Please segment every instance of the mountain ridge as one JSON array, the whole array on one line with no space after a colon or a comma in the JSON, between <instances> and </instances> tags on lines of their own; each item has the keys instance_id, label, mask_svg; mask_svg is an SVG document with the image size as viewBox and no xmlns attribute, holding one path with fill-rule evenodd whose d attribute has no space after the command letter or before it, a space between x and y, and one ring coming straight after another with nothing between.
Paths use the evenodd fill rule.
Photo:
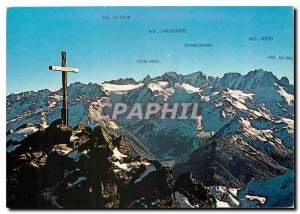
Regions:
<instances>
[{"instance_id":1,"label":"mountain ridge","mask_svg":"<svg viewBox=\"0 0 300 214\"><path fill-rule=\"evenodd\" d=\"M183 75L173 71L168 71L170 72L165 72L163 75L152 78L149 74L141 80L139 81L131 77L125 78L120 78L116 80L104 81L103 82L103 83L94 83L96 82L83 83L79 82L71 83L68 87L76 83L80 83L86 85L95 84L100 85L104 83L121 84L119 85L130 84L135 84L142 83L154 80L157 80L161 78L165 75L169 73L174 73L179 76L186 77L186 76L203 75L203 77L210 79L217 80L219 81L220 79L224 78L225 75L232 75L237 74L240 76L245 76L251 72L250 70L247 74L243 75L239 73L234 73L230 72L226 73L221 77L215 76L217 77L209 76L208 76L201 71L190 73L192 74L187 74ZM60 90L61 90L61 88L57 90L42 89L26 91L15 93L12 92L5 97L7 97L15 95L20 95L24 93L35 93L40 92L44 90L48 90L50 92L56 92ZM294 85L290 83L289 79L287 77L283 76L279 80L272 72L268 72L270 73L283 85L289 85L294 87ZM262 69L256 69L252 71L254 72L261 71L267 72Z\"/></svg>"}]
</instances>

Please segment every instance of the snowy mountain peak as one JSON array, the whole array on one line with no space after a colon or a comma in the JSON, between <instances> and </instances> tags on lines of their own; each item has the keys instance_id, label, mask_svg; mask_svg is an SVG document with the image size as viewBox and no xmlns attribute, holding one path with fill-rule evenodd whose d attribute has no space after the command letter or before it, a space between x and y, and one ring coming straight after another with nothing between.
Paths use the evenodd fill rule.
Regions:
<instances>
[{"instance_id":1,"label":"snowy mountain peak","mask_svg":"<svg viewBox=\"0 0 300 214\"><path fill-rule=\"evenodd\" d=\"M205 75L203 72L199 71L194 73L186 75L183 78L183 82L190 84L194 86L200 87L205 85L209 83L212 83L215 79L214 77Z\"/></svg>"},{"instance_id":2,"label":"snowy mountain peak","mask_svg":"<svg viewBox=\"0 0 300 214\"><path fill-rule=\"evenodd\" d=\"M208 80L209 77L202 72L203 71L197 71L199 72L195 72L191 74L187 75L184 76L186 77L194 77L199 79Z\"/></svg>"},{"instance_id":3,"label":"snowy mountain peak","mask_svg":"<svg viewBox=\"0 0 300 214\"><path fill-rule=\"evenodd\" d=\"M182 80L182 75L180 74L175 73L177 72L171 71L169 72L167 72L162 75L163 76L159 76L153 79L156 80L172 82L181 82Z\"/></svg>"},{"instance_id":4,"label":"snowy mountain peak","mask_svg":"<svg viewBox=\"0 0 300 214\"><path fill-rule=\"evenodd\" d=\"M284 84L284 86L289 88L289 90L292 90L293 86L289 85L288 81L284 78L280 82L277 78L272 72L265 71L261 69L255 69L257 70L250 71L248 74L244 75L244 76L238 73L226 73L221 79L219 83L219 87L220 89L227 88L245 90L252 92L255 92L266 88L270 88L274 87L274 84L280 84L280 85Z\"/></svg>"},{"instance_id":5,"label":"snowy mountain peak","mask_svg":"<svg viewBox=\"0 0 300 214\"><path fill-rule=\"evenodd\" d=\"M271 80L276 81L278 81L278 79L274 76L272 72L266 71L265 71L262 69L255 69L254 71L250 71L245 77L250 78L254 78L262 80L266 80L266 78L271 78Z\"/></svg>"}]
</instances>

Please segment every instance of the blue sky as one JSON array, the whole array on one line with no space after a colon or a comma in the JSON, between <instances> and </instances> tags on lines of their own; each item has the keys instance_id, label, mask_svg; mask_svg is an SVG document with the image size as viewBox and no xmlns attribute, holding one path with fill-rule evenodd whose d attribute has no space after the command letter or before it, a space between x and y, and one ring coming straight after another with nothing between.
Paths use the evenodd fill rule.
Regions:
<instances>
[{"instance_id":1,"label":"blue sky","mask_svg":"<svg viewBox=\"0 0 300 214\"><path fill-rule=\"evenodd\" d=\"M237 72L245 74L251 70L261 68L272 72L279 78L286 76L294 82L294 60L267 59L269 55L294 57L294 24L293 9L289 7L122 7L72 7L58 8L37 7L35 8L8 8L7 16L7 94L47 88L54 91L61 87L61 74L47 70L49 65L61 65L60 52L64 49L67 53L67 66L80 68L80 73L68 75L68 84L77 81L86 83L93 82L100 83L107 80L130 77L140 80L148 74L152 77L157 76L169 71L185 74L201 71L208 75L221 77L228 72ZM157 29L164 28L185 28L188 33L180 34L152 34L147 31L153 28ZM212 43L212 48L184 48L185 43ZM101 18L107 15L129 15L131 20L105 20ZM160 64L140 64L135 61L139 59L158 59ZM249 37L255 37L267 36L273 37L273 41L249 41Z\"/></svg>"}]
</instances>

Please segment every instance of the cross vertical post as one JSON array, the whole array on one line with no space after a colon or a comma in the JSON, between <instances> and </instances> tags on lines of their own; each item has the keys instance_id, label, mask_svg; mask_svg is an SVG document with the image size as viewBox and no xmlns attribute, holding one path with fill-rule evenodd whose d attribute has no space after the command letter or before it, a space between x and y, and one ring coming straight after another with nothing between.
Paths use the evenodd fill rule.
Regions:
<instances>
[{"instance_id":1,"label":"cross vertical post","mask_svg":"<svg viewBox=\"0 0 300 214\"><path fill-rule=\"evenodd\" d=\"M67 98L67 72L62 72L62 79L63 97L63 106L61 110L61 116L62 122L63 124L68 126L68 115ZM66 52L61 52L62 62L62 67L66 67Z\"/></svg>"},{"instance_id":2,"label":"cross vertical post","mask_svg":"<svg viewBox=\"0 0 300 214\"><path fill-rule=\"evenodd\" d=\"M62 52L61 53L61 58L62 60L61 67L59 66L49 66L49 70L56 71L61 71L62 73L62 81L63 99L63 106L61 110L61 116L62 124L68 126L68 116L67 97L67 72L71 72L78 73L80 69L76 68L66 67L66 52L64 51Z\"/></svg>"}]
</instances>

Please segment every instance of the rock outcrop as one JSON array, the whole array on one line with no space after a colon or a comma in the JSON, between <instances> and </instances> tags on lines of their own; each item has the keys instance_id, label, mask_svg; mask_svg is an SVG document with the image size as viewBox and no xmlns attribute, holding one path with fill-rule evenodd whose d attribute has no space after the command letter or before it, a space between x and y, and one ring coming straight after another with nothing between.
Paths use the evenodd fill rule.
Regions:
<instances>
[{"instance_id":1,"label":"rock outcrop","mask_svg":"<svg viewBox=\"0 0 300 214\"><path fill-rule=\"evenodd\" d=\"M157 161L144 158L132 150L130 144L121 136L117 136L112 133L108 133L103 127L98 126L93 129L82 124L72 128L63 125L58 121L54 121L49 127L39 128L33 124L29 127L35 131L28 134L20 141L12 136L7 143L7 207L12 208L158 208L179 207L180 203L171 195L174 191L174 181L171 168L163 165ZM191 187L184 189L191 195L198 197L198 192ZM29 128L25 126L18 130ZM194 199L190 197L192 205ZM212 205L208 203L205 207Z\"/></svg>"}]
</instances>

